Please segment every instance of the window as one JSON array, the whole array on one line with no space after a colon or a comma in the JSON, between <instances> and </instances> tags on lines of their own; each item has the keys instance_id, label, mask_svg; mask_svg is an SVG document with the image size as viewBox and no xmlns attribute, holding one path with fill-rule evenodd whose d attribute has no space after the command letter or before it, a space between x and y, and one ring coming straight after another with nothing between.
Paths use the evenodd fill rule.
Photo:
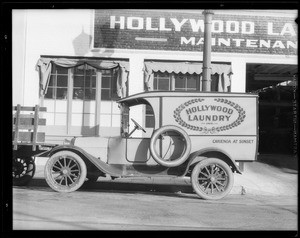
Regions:
<instances>
[{"instance_id":1,"label":"window","mask_svg":"<svg viewBox=\"0 0 300 238\"><path fill-rule=\"evenodd\" d=\"M154 128L155 124L154 112L153 111L152 107L150 105L146 105L146 114L145 112L146 117L145 124L147 128Z\"/></svg>"},{"instance_id":2,"label":"window","mask_svg":"<svg viewBox=\"0 0 300 238\"><path fill-rule=\"evenodd\" d=\"M67 99L68 85L68 69L62 67L56 66L55 68L54 66L51 74L47 92L45 96L45 98L54 99L59 99L59 100L63 99Z\"/></svg>"},{"instance_id":3,"label":"window","mask_svg":"<svg viewBox=\"0 0 300 238\"><path fill-rule=\"evenodd\" d=\"M170 90L182 91L197 90L199 84L200 78L200 76L196 74L185 74L179 73L179 74L164 72L165 73L157 72L154 73L153 90L161 90L172 91Z\"/></svg>"},{"instance_id":4,"label":"window","mask_svg":"<svg viewBox=\"0 0 300 238\"><path fill-rule=\"evenodd\" d=\"M114 69L110 70L102 70L102 76L101 95L101 100L109 100L116 99L118 98L116 88L117 79L117 75L118 71Z\"/></svg>"},{"instance_id":5,"label":"window","mask_svg":"<svg viewBox=\"0 0 300 238\"><path fill-rule=\"evenodd\" d=\"M61 128L60 129L62 133L66 133L67 119L67 108L68 88L69 86L68 69L54 65L51 72L50 79L47 92L44 98L44 106L47 107L47 112L44 113L47 121L47 125L54 125Z\"/></svg>"},{"instance_id":6,"label":"window","mask_svg":"<svg viewBox=\"0 0 300 238\"><path fill-rule=\"evenodd\" d=\"M111 132L111 127L115 127L114 134L120 127L120 111L116 102L117 98L117 85L118 69L99 70L86 64L75 67L67 68L58 66L53 63L48 88L43 100L43 106L47 107L47 111L44 115L47 121L47 126L49 126L49 134L89 135L97 135L99 132L98 124L101 128L110 127L106 130ZM101 93L101 98L99 102L96 95ZM102 82L100 86L98 82ZM99 114L96 113L99 109Z\"/></svg>"},{"instance_id":7,"label":"window","mask_svg":"<svg viewBox=\"0 0 300 238\"><path fill-rule=\"evenodd\" d=\"M70 132L71 134L94 135L97 133L95 128L96 124L96 85L97 69L94 68L86 64L78 66L73 69L73 90L70 88L72 91L71 113Z\"/></svg>"},{"instance_id":8,"label":"window","mask_svg":"<svg viewBox=\"0 0 300 238\"><path fill-rule=\"evenodd\" d=\"M199 79L199 75L195 74L185 74L179 73L181 74L176 74L174 75L175 79L175 90L178 91L187 91L196 90L197 88L197 83Z\"/></svg>"},{"instance_id":9,"label":"window","mask_svg":"<svg viewBox=\"0 0 300 238\"><path fill-rule=\"evenodd\" d=\"M101 92L100 115L100 126L103 127L120 127L121 116L120 111L120 110L116 101L118 98L116 85L117 85L118 70L116 69L111 69L107 70L101 70L102 75L101 88Z\"/></svg>"},{"instance_id":10,"label":"window","mask_svg":"<svg viewBox=\"0 0 300 238\"><path fill-rule=\"evenodd\" d=\"M74 73L73 94L73 99L90 100L95 100L96 92L96 69L91 67L87 65L83 65L78 67L74 68Z\"/></svg>"},{"instance_id":11,"label":"window","mask_svg":"<svg viewBox=\"0 0 300 238\"><path fill-rule=\"evenodd\" d=\"M154 90L171 90L171 74L166 72L165 73L157 72L158 73L154 73L154 87L153 85Z\"/></svg>"}]
</instances>

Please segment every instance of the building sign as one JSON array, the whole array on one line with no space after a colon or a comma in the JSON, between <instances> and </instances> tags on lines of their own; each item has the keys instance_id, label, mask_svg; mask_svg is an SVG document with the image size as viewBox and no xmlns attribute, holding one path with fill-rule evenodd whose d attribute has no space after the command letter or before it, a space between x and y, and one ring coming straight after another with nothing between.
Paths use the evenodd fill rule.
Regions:
<instances>
[{"instance_id":1,"label":"building sign","mask_svg":"<svg viewBox=\"0 0 300 238\"><path fill-rule=\"evenodd\" d=\"M199 14L170 11L132 10L95 10L94 21L94 48L144 49L149 50L195 51L203 51L204 35L204 16L199 9ZM212 24L212 52L253 53L272 54L297 55L297 26L294 18L265 16L227 15L214 14Z\"/></svg>"},{"instance_id":2,"label":"building sign","mask_svg":"<svg viewBox=\"0 0 300 238\"><path fill-rule=\"evenodd\" d=\"M244 120L246 118L246 114L243 108L238 104L227 99L219 98L195 98L197 99L192 99L183 103L174 110L174 117L176 122L183 127L191 130L196 131L202 132L206 134L212 134L224 131L229 130L240 125Z\"/></svg>"}]
</instances>

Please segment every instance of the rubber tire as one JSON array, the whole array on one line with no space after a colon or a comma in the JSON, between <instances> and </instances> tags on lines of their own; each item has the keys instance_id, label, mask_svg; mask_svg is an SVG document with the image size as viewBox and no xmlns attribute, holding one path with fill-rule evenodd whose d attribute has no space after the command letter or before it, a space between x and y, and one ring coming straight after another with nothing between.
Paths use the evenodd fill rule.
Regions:
<instances>
[{"instance_id":1,"label":"rubber tire","mask_svg":"<svg viewBox=\"0 0 300 238\"><path fill-rule=\"evenodd\" d=\"M154 160L159 164L168 167L175 167L180 165L185 162L188 157L189 157L191 149L191 143L190 139L188 135L184 130L177 126L169 125L160 128L154 132L150 141L150 152ZM174 131L182 135L184 138L186 142L186 148L184 154L179 158L175 160L171 161L166 161L161 158L157 152L155 148L155 144L157 140L162 133L166 132L168 131Z\"/></svg>"},{"instance_id":2,"label":"rubber tire","mask_svg":"<svg viewBox=\"0 0 300 238\"><path fill-rule=\"evenodd\" d=\"M61 192L66 193L75 191L81 187L85 181L87 173L87 168L85 163L81 157L75 153L70 151L61 151L54 154L50 157L46 163L44 171L46 181L49 186L54 190L58 192ZM56 158L60 156L67 156L72 157L72 159L76 161L79 166L80 172L81 172L79 178L72 186L73 187L69 187L65 185L60 185L55 182L51 175L52 168Z\"/></svg>"},{"instance_id":3,"label":"rubber tire","mask_svg":"<svg viewBox=\"0 0 300 238\"><path fill-rule=\"evenodd\" d=\"M234 181L234 177L231 169L228 165L228 164L221 160L216 158L207 158L197 163L192 172L191 179L192 186L197 195L203 199L210 200L217 200L223 198L228 195L228 194L231 190L233 186ZM215 195L209 195L204 192L200 187L199 183L198 182L198 175L200 171L200 169L210 164L216 164L221 167L226 172L228 176L228 180L227 185L223 193Z\"/></svg>"},{"instance_id":4,"label":"rubber tire","mask_svg":"<svg viewBox=\"0 0 300 238\"><path fill-rule=\"evenodd\" d=\"M31 181L34 176L36 168L36 166L33 159L30 157L23 157L25 158L18 156L13 156L13 167L16 159L17 160L19 158L24 159L27 166L26 174L19 178L17 178L13 176L13 186L24 186L28 185L30 181Z\"/></svg>"}]
</instances>

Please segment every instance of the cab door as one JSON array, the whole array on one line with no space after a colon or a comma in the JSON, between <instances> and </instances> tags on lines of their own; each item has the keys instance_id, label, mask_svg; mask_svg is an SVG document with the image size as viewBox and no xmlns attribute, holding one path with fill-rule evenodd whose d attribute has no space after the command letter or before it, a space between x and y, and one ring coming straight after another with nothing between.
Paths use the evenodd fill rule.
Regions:
<instances>
[{"instance_id":1,"label":"cab door","mask_svg":"<svg viewBox=\"0 0 300 238\"><path fill-rule=\"evenodd\" d=\"M130 107L130 113L128 114L128 122L126 122L130 124L130 133L134 129L134 125L129 117L141 121L140 125L144 128L146 132L144 132L141 130L136 130L130 137L126 138L126 159L128 163L140 164L149 165L154 165L157 163L151 158L150 147L150 142L153 130L153 127L147 127L147 115L148 109L147 109L149 105L140 104L135 106Z\"/></svg>"},{"instance_id":2,"label":"cab door","mask_svg":"<svg viewBox=\"0 0 300 238\"><path fill-rule=\"evenodd\" d=\"M126 158L128 162L140 164L151 164L151 156L149 148L150 144L150 139L152 138L127 138L126 141Z\"/></svg>"}]
</instances>

